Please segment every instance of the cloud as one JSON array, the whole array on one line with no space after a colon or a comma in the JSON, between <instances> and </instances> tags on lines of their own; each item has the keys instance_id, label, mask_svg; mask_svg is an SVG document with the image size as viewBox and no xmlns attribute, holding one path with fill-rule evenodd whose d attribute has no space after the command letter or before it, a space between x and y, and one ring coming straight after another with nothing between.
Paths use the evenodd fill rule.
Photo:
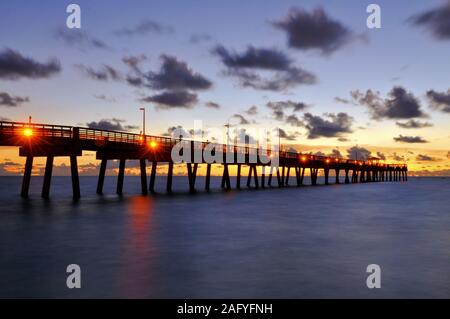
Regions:
<instances>
[{"instance_id":1,"label":"cloud","mask_svg":"<svg viewBox=\"0 0 450 319\"><path fill-rule=\"evenodd\" d=\"M445 113L450 113L450 89L446 92L439 92L432 90L427 91L426 95L430 103L430 106L435 109L441 111Z\"/></svg>"},{"instance_id":2,"label":"cloud","mask_svg":"<svg viewBox=\"0 0 450 319\"><path fill-rule=\"evenodd\" d=\"M198 102L197 94L186 91L167 91L151 96L145 97L140 101L147 102L153 102L158 104L159 109L184 108L192 108L194 104Z\"/></svg>"},{"instance_id":3,"label":"cloud","mask_svg":"<svg viewBox=\"0 0 450 319\"><path fill-rule=\"evenodd\" d=\"M58 28L54 34L55 39L63 41L67 45L72 47L76 47L81 50L84 51L91 48L100 49L111 49L106 43L101 40L97 38L89 36L87 33L80 29L76 29Z\"/></svg>"},{"instance_id":4,"label":"cloud","mask_svg":"<svg viewBox=\"0 0 450 319\"><path fill-rule=\"evenodd\" d=\"M265 105L272 110L272 114L274 119L280 121L286 121L286 123L293 124L295 121L297 124L301 123L298 121L296 122L297 117L294 115L288 116L288 118L285 118L285 112L288 111L296 112L305 110L309 106L302 102L294 102L290 100L286 100L288 101L269 102Z\"/></svg>"},{"instance_id":5,"label":"cloud","mask_svg":"<svg viewBox=\"0 0 450 319\"><path fill-rule=\"evenodd\" d=\"M391 160L392 159L395 161L400 162L398 161L403 161L404 163L405 159L404 156L402 156L398 155L395 151L391 156Z\"/></svg>"},{"instance_id":6,"label":"cloud","mask_svg":"<svg viewBox=\"0 0 450 319\"><path fill-rule=\"evenodd\" d=\"M450 1L446 0L445 3L440 6L411 17L407 20L413 24L422 27L428 30L436 39L441 40L450 40Z\"/></svg>"},{"instance_id":7,"label":"cloud","mask_svg":"<svg viewBox=\"0 0 450 319\"><path fill-rule=\"evenodd\" d=\"M23 169L23 165L19 164L20 163L13 162L9 160L5 160L7 161L0 163L0 175L4 176L7 175L18 175L22 173Z\"/></svg>"},{"instance_id":8,"label":"cloud","mask_svg":"<svg viewBox=\"0 0 450 319\"><path fill-rule=\"evenodd\" d=\"M436 158L423 154L418 154L416 158L417 161L436 161Z\"/></svg>"},{"instance_id":9,"label":"cloud","mask_svg":"<svg viewBox=\"0 0 450 319\"><path fill-rule=\"evenodd\" d=\"M122 58L122 62L132 69L133 70L138 72L139 74L140 72L139 65L141 62L149 60L149 59L146 55L142 54L143 55L126 56Z\"/></svg>"},{"instance_id":10,"label":"cloud","mask_svg":"<svg viewBox=\"0 0 450 319\"><path fill-rule=\"evenodd\" d=\"M257 48L252 46L248 46L246 51L242 53L229 52L225 47L219 45L213 49L213 53L220 57L221 60L224 65L230 68L247 68L283 71L289 69L291 66L292 61L282 52L275 49Z\"/></svg>"},{"instance_id":11,"label":"cloud","mask_svg":"<svg viewBox=\"0 0 450 319\"><path fill-rule=\"evenodd\" d=\"M345 113L341 113L335 114L333 113L325 114L326 119L319 116L315 116L310 113L306 113L303 118L304 120L304 124L308 132L308 138L313 139L321 137L339 137L343 134L352 132L351 126L354 120L352 117Z\"/></svg>"},{"instance_id":12,"label":"cloud","mask_svg":"<svg viewBox=\"0 0 450 319\"><path fill-rule=\"evenodd\" d=\"M74 66L82 71L85 75L92 79L101 81L116 80L116 81L121 79L121 76L117 70L109 65L103 64L100 69L96 70L91 67L86 66L84 65L78 64Z\"/></svg>"},{"instance_id":13,"label":"cloud","mask_svg":"<svg viewBox=\"0 0 450 319\"><path fill-rule=\"evenodd\" d=\"M185 62L180 61L175 57L167 55L161 55L162 65L158 73L150 72L145 76L153 89L162 90L160 89L179 90L189 89L194 90L203 90L208 89L212 86L212 82L199 73L194 72Z\"/></svg>"},{"instance_id":14,"label":"cloud","mask_svg":"<svg viewBox=\"0 0 450 319\"><path fill-rule=\"evenodd\" d=\"M432 124L427 122L423 122L417 121L412 119L406 122L396 122L396 125L402 128L413 129L429 127L430 127L434 126Z\"/></svg>"},{"instance_id":15,"label":"cloud","mask_svg":"<svg viewBox=\"0 0 450 319\"><path fill-rule=\"evenodd\" d=\"M209 108L215 109L219 109L221 106L217 103L210 101L204 104Z\"/></svg>"},{"instance_id":16,"label":"cloud","mask_svg":"<svg viewBox=\"0 0 450 319\"><path fill-rule=\"evenodd\" d=\"M356 146L350 147L352 148L347 149L347 157L352 160L361 160L366 161L371 155L371 151L363 147Z\"/></svg>"},{"instance_id":17,"label":"cloud","mask_svg":"<svg viewBox=\"0 0 450 319\"><path fill-rule=\"evenodd\" d=\"M28 97L24 97L12 96L9 94L5 92L0 92L0 106L12 107L16 107L21 105L22 103L29 102L29 98Z\"/></svg>"},{"instance_id":18,"label":"cloud","mask_svg":"<svg viewBox=\"0 0 450 319\"><path fill-rule=\"evenodd\" d=\"M291 141L295 141L297 136L300 134L298 132L290 133L291 134L286 133L286 131L280 128L278 130L280 138Z\"/></svg>"},{"instance_id":19,"label":"cloud","mask_svg":"<svg viewBox=\"0 0 450 319\"><path fill-rule=\"evenodd\" d=\"M17 51L7 48L0 52L0 79L13 80L17 80L22 78L35 79L41 79L48 78L55 74L59 73L61 70L60 62L55 58L50 59L48 62L44 63L38 62L29 57L26 57Z\"/></svg>"},{"instance_id":20,"label":"cloud","mask_svg":"<svg viewBox=\"0 0 450 319\"><path fill-rule=\"evenodd\" d=\"M110 102L111 103L116 102L116 99L112 97L109 97L103 94L99 95L94 95L95 98L106 102Z\"/></svg>"},{"instance_id":21,"label":"cloud","mask_svg":"<svg viewBox=\"0 0 450 319\"><path fill-rule=\"evenodd\" d=\"M119 119L114 118L110 120L108 119L103 119L99 121L98 122L94 121L87 123L86 124L88 128L105 130L124 131L133 130L138 128L138 126L130 125L124 125L122 124L126 121Z\"/></svg>"},{"instance_id":22,"label":"cloud","mask_svg":"<svg viewBox=\"0 0 450 319\"><path fill-rule=\"evenodd\" d=\"M328 155L331 157L338 158L342 159L343 157L341 153L338 149L333 149L331 153Z\"/></svg>"},{"instance_id":23,"label":"cloud","mask_svg":"<svg viewBox=\"0 0 450 319\"><path fill-rule=\"evenodd\" d=\"M247 113L245 114L252 116L256 115L258 114L258 110L257 106L252 106L244 112Z\"/></svg>"},{"instance_id":24,"label":"cloud","mask_svg":"<svg viewBox=\"0 0 450 319\"><path fill-rule=\"evenodd\" d=\"M224 75L238 78L240 86L248 88L252 88L260 90L279 91L284 91L289 88L304 84L310 85L316 83L317 80L315 75L301 68L294 66L291 59L281 51L275 49L257 48L249 45L244 52L238 53L230 51L222 46L216 46L212 51L213 54L219 57L224 65L227 69L223 72ZM262 76L254 71L270 72L270 75Z\"/></svg>"},{"instance_id":25,"label":"cloud","mask_svg":"<svg viewBox=\"0 0 450 319\"><path fill-rule=\"evenodd\" d=\"M113 33L118 36L129 36L127 37L138 35L156 34L173 33L174 31L173 27L163 25L159 23L149 19L145 19L136 25L132 27L124 27L120 29L114 31Z\"/></svg>"},{"instance_id":26,"label":"cloud","mask_svg":"<svg viewBox=\"0 0 450 319\"><path fill-rule=\"evenodd\" d=\"M208 34L204 33L197 33L190 36L189 42L193 44L198 44L204 42L209 42L212 40L212 36Z\"/></svg>"},{"instance_id":27,"label":"cloud","mask_svg":"<svg viewBox=\"0 0 450 319\"><path fill-rule=\"evenodd\" d=\"M318 7L310 13L301 8L291 8L285 18L281 20L272 23L273 26L286 32L287 34L289 47L301 50L317 50L323 54L328 55L336 51L352 41L356 38L350 30L338 21L330 18L323 8Z\"/></svg>"},{"instance_id":28,"label":"cloud","mask_svg":"<svg viewBox=\"0 0 450 319\"><path fill-rule=\"evenodd\" d=\"M239 114L235 114L231 117L238 119L239 121L239 125L246 125L250 124L250 121L249 121L243 116Z\"/></svg>"},{"instance_id":29,"label":"cloud","mask_svg":"<svg viewBox=\"0 0 450 319\"><path fill-rule=\"evenodd\" d=\"M386 160L386 156L382 153L380 152L375 153L378 155L376 156L382 160Z\"/></svg>"},{"instance_id":30,"label":"cloud","mask_svg":"<svg viewBox=\"0 0 450 319\"><path fill-rule=\"evenodd\" d=\"M400 135L397 137L393 137L394 141L404 143L428 143L428 141L419 136L406 136Z\"/></svg>"},{"instance_id":31,"label":"cloud","mask_svg":"<svg viewBox=\"0 0 450 319\"><path fill-rule=\"evenodd\" d=\"M303 126L303 122L294 114L293 114L286 117L285 122L290 125L297 127Z\"/></svg>"},{"instance_id":32,"label":"cloud","mask_svg":"<svg viewBox=\"0 0 450 319\"><path fill-rule=\"evenodd\" d=\"M339 97L335 97L334 100L335 102L345 104L355 104L354 102L348 99L343 98Z\"/></svg>"},{"instance_id":33,"label":"cloud","mask_svg":"<svg viewBox=\"0 0 450 319\"><path fill-rule=\"evenodd\" d=\"M448 159L450 159L450 151L448 151L447 156Z\"/></svg>"},{"instance_id":34,"label":"cloud","mask_svg":"<svg viewBox=\"0 0 450 319\"><path fill-rule=\"evenodd\" d=\"M408 119L420 117L427 117L420 108L421 106L419 101L412 93L408 92L402 87L393 87L391 91L388 94L388 98L384 99L381 98L379 92L375 92L369 89L364 94L358 90L352 91L351 95L354 101L363 106L366 106L371 114L373 119L379 120L383 118L394 119Z\"/></svg>"}]
</instances>

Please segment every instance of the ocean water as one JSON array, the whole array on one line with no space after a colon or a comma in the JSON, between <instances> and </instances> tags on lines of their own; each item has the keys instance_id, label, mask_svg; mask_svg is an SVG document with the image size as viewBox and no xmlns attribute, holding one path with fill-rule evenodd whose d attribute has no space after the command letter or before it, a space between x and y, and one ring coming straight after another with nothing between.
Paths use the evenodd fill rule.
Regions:
<instances>
[{"instance_id":1,"label":"ocean water","mask_svg":"<svg viewBox=\"0 0 450 319\"><path fill-rule=\"evenodd\" d=\"M53 177L51 199L46 201L39 197L42 179L33 176L29 200L19 198L21 177L0 177L0 298L77 298L81 297L116 298L423 298L450 298L450 178L412 178L407 182L295 187L223 192L217 188L221 180L214 179L215 190L209 193L187 194L187 177L174 177L175 194L140 196L140 178L126 176L123 197L114 195L116 178L107 176L104 196L95 195L96 177L81 177L82 199L77 202L72 202L70 177ZM66 284L66 266L77 263L81 268L81 289L67 289ZM368 289L366 285L366 266L377 263L381 268L381 289ZM163 177L157 179L157 188L163 189L165 181ZM202 185L203 179L199 177L198 184Z\"/></svg>"}]
</instances>

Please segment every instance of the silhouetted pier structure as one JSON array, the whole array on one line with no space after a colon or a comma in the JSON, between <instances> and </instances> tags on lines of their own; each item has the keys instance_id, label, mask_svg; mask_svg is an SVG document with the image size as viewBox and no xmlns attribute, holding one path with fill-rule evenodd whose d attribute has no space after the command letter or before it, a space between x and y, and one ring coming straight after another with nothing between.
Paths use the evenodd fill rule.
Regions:
<instances>
[{"instance_id":1,"label":"silhouetted pier structure","mask_svg":"<svg viewBox=\"0 0 450 319\"><path fill-rule=\"evenodd\" d=\"M181 139L78 127L68 126L0 121L0 146L20 146L19 155L26 158L21 194L22 198L28 195L34 157L46 157L46 161L42 191L42 198L49 198L54 157L69 157L70 161L73 195L74 199L80 198L80 187L78 171L77 157L82 155L82 151L95 151L97 159L101 161L97 188L98 195L102 193L108 160L119 160L119 165L116 194L122 194L126 163L127 160L139 160L142 194L155 193L155 182L158 164L168 163L166 186L167 192L172 192L172 183L174 164L171 157L171 150ZM344 183L407 181L407 166L403 164L383 164L376 161L361 161L283 151L267 151L266 156L279 155L279 167L273 167L268 161L259 159L255 162L250 160L258 150L249 146L221 145L217 155L224 159L221 187L226 190L232 189L229 169L231 165L237 166L236 189L241 188L242 170L243 165L249 167L246 183L247 187L263 188L275 186L280 187L288 186L291 175L297 187L304 184L305 171L309 169L311 185L317 185L319 169L323 171L325 184L329 184L331 171L335 171L335 184L341 183L339 177L342 171L345 177ZM202 155L199 161L194 161L194 152L204 150L208 143L188 140L182 140L191 151L191 163L186 164L190 192L196 192L196 180L198 165L206 165L205 190L210 190L211 170L212 163L207 163ZM147 185L146 161L151 163L150 181ZM231 151L233 154L234 162L225 160ZM273 175L277 176L274 186ZM259 166L261 175L257 176ZM237 161L238 157L245 161Z\"/></svg>"}]
</instances>

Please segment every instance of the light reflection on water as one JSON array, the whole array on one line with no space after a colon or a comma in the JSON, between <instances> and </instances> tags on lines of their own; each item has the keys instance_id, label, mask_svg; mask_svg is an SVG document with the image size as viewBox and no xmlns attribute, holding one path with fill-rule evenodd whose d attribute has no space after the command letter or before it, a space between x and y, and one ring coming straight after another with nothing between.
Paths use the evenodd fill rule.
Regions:
<instances>
[{"instance_id":1,"label":"light reflection on water","mask_svg":"<svg viewBox=\"0 0 450 319\"><path fill-rule=\"evenodd\" d=\"M298 298L305 297L450 297L450 200L447 195L450 184L450 179L412 179L407 183L383 183L278 189L203 193L187 195L187 180L183 177L174 177L175 195L139 196L140 178L125 177L124 197L114 196L115 178L106 178L104 196L95 196L96 178L82 177L82 200L73 203L70 198L70 179L54 177L50 202L39 199L40 178L32 178L31 199L22 201L19 196L21 178L0 177L0 297L147 297L151 298L276 297ZM382 289L370 290L365 287L366 265L376 263L382 267ZM69 291L65 285L67 264L78 263L82 270L82 289ZM164 177L157 180L158 189L164 189ZM215 187L220 186L220 179L213 179ZM199 176L198 185L204 181Z\"/></svg>"}]
</instances>

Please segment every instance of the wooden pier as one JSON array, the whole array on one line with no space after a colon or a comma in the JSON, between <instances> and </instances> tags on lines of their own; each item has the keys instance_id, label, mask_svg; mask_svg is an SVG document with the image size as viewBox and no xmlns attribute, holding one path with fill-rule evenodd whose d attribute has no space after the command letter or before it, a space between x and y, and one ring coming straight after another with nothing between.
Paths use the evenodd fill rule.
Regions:
<instances>
[{"instance_id":1,"label":"wooden pier","mask_svg":"<svg viewBox=\"0 0 450 319\"><path fill-rule=\"evenodd\" d=\"M26 158L21 194L22 198L28 196L34 157L45 157L46 161L42 191L42 198L49 198L54 157L69 157L70 161L73 195L74 199L80 199L80 188L77 159L85 151L96 151L96 159L101 161L97 186L97 193L102 194L108 160L118 160L119 164L116 193L120 195L123 193L123 185L127 160L139 160L141 187L142 194L154 193L157 168L159 164L168 163L168 170L166 182L166 192L172 192L172 184L174 164L171 157L172 148L181 141L179 139L122 132L68 126L0 121L0 146L19 146L19 155ZM300 186L304 183L305 171L309 173L312 185L317 185L319 171L323 171L324 181L327 186L330 181L330 170L335 173L335 185L340 183L340 175L345 176L344 183L387 182L407 181L407 166L402 164L384 164L377 161L361 161L283 151L277 151L275 155L272 151L262 152L269 156L278 155L278 166L274 167L271 163L262 160L252 161L253 156L258 150L247 145L220 145L219 150L219 157L224 159L221 186L225 190L231 190L230 166L236 166L237 175L235 189L241 189L242 169L243 165L249 167L246 183L247 187L259 188L288 186L291 178L295 181L291 185ZM199 151L201 155L208 143L193 141L183 141L192 152L191 161L185 163L188 177L189 191L193 193L197 191L196 178L199 165L206 165L206 175L204 189L210 191L211 165L202 155L199 161L194 161L194 152ZM146 167L148 162L151 166L150 179L148 183ZM230 151L234 154L231 162L227 160ZM243 157L243 162L236 160ZM273 175L277 175L274 183ZM258 168L261 173L258 177Z\"/></svg>"}]
</instances>

